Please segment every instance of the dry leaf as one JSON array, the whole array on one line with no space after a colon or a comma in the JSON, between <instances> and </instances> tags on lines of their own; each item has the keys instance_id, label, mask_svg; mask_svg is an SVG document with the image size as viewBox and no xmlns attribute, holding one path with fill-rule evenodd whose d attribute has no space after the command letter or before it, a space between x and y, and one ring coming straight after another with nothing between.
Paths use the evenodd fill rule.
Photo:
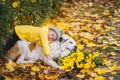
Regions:
<instances>
[{"instance_id":1,"label":"dry leaf","mask_svg":"<svg viewBox=\"0 0 120 80\"><path fill-rule=\"evenodd\" d=\"M85 78L85 75L83 74L77 74L76 77L79 78Z\"/></svg>"}]
</instances>

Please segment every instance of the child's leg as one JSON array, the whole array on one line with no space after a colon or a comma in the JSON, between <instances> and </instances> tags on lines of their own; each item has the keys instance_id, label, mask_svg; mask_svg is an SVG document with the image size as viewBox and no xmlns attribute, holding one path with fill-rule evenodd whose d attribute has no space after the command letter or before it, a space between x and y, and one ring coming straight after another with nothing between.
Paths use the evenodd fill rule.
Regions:
<instances>
[{"instance_id":1,"label":"child's leg","mask_svg":"<svg viewBox=\"0 0 120 80\"><path fill-rule=\"evenodd\" d=\"M4 51L7 51L15 45L15 44L19 39L20 38L16 35L15 30L9 39L8 39L5 46Z\"/></svg>"}]
</instances>

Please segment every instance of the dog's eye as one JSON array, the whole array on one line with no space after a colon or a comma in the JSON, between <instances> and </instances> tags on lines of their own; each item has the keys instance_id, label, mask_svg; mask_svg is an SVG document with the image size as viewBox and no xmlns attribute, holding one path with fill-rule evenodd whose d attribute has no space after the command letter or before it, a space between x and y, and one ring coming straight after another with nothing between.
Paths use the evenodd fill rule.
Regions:
<instances>
[{"instance_id":1,"label":"dog's eye","mask_svg":"<svg viewBox=\"0 0 120 80\"><path fill-rule=\"evenodd\" d=\"M69 41L69 43L73 44L73 42Z\"/></svg>"},{"instance_id":2,"label":"dog's eye","mask_svg":"<svg viewBox=\"0 0 120 80\"><path fill-rule=\"evenodd\" d=\"M62 42L63 40L63 38L61 36L59 39L59 42Z\"/></svg>"}]
</instances>

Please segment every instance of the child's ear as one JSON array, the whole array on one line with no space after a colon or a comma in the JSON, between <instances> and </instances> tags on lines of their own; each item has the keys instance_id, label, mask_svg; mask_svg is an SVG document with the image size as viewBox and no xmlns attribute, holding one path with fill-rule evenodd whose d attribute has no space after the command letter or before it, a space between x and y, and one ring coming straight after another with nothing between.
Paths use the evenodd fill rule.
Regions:
<instances>
[{"instance_id":1,"label":"child's ear","mask_svg":"<svg viewBox=\"0 0 120 80\"><path fill-rule=\"evenodd\" d=\"M61 36L59 39L59 42L62 42L63 40L63 38Z\"/></svg>"}]
</instances>

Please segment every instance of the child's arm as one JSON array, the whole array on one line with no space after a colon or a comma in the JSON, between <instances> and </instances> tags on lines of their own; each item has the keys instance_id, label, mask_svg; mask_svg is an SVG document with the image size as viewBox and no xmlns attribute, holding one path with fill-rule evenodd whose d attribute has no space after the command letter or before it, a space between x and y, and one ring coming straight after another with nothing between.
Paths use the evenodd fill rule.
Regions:
<instances>
[{"instance_id":1,"label":"child's arm","mask_svg":"<svg viewBox=\"0 0 120 80\"><path fill-rule=\"evenodd\" d=\"M40 30L40 35L42 47L43 51L45 54L45 55L49 55L50 53L50 48L48 38L48 28L44 27L42 30L41 32ZM39 41L38 44L39 46Z\"/></svg>"}]
</instances>

